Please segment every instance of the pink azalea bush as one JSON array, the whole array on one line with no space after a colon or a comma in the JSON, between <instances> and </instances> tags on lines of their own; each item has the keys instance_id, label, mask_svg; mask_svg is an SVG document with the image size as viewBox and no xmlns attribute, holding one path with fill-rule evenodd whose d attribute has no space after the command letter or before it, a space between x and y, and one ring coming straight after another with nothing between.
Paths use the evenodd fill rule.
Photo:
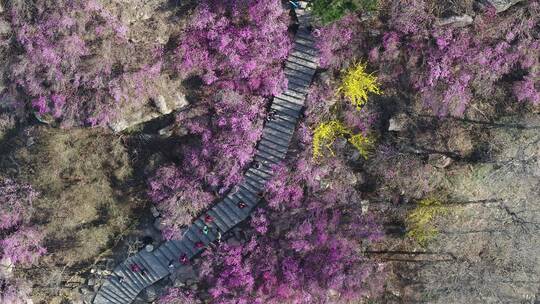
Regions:
<instances>
[{"instance_id":1,"label":"pink azalea bush","mask_svg":"<svg viewBox=\"0 0 540 304\"><path fill-rule=\"evenodd\" d=\"M0 303L13 304L26 304L31 303L31 293L32 289L28 283L24 281L11 278L4 278L0 277Z\"/></svg>"},{"instance_id":2,"label":"pink azalea bush","mask_svg":"<svg viewBox=\"0 0 540 304\"><path fill-rule=\"evenodd\" d=\"M46 253L46 249L42 246L43 234L35 229L30 227L26 227L18 230L9 235L0 241L1 249L2 247L3 257L9 258L11 262L15 264L30 265L35 264L40 256L44 255Z\"/></svg>"},{"instance_id":3,"label":"pink azalea bush","mask_svg":"<svg viewBox=\"0 0 540 304\"><path fill-rule=\"evenodd\" d=\"M439 25L429 3L421 0L412 2L402 1L393 1L386 4L381 10L381 17L385 22L377 41L369 39L371 27L368 23L361 23L357 15L351 14L336 22L314 30L321 56L321 66L337 71L352 60L369 60L371 68L375 70L380 81L386 86L411 91L418 94L419 99L426 108L441 117L449 115L462 116L470 104L476 99L488 100L499 94L511 94L519 101L537 104L540 99L539 75L540 61L538 55L540 44L538 25L540 21L540 1L530 1L522 7L515 7L504 14L497 15L490 7L475 17L473 24L465 27L452 24Z\"/></svg>"},{"instance_id":4,"label":"pink azalea bush","mask_svg":"<svg viewBox=\"0 0 540 304\"><path fill-rule=\"evenodd\" d=\"M16 183L13 179L0 179L0 195L1 199L0 204L0 230L8 230L26 223L30 217L32 210L32 202L37 196L37 192L34 191L30 185Z\"/></svg>"},{"instance_id":5,"label":"pink azalea bush","mask_svg":"<svg viewBox=\"0 0 540 304\"><path fill-rule=\"evenodd\" d=\"M328 158L316 163L311 158L311 132L301 125L295 141L299 146L300 154L293 160L275 169L275 177L267 186L265 196L266 205L252 214L247 242L236 245L223 243L217 249L205 252L200 267L200 273L212 303L347 303L377 294L383 285L384 268L363 256L361 248L383 237L377 219L367 213L363 214L359 203L363 194L356 190L354 174L341 157ZM171 303L172 299L191 299L187 302L201 300L200 294L185 294L183 289L173 288L161 299L160 303ZM309 99L307 112L317 112L315 105L320 104L325 97L324 90L314 89ZM316 123L318 117L308 117L308 124Z\"/></svg>"},{"instance_id":6,"label":"pink azalea bush","mask_svg":"<svg viewBox=\"0 0 540 304\"><path fill-rule=\"evenodd\" d=\"M42 244L43 238L43 234L39 232L29 225L29 223L32 213L32 201L37 197L37 193L28 185L18 183L10 179L4 179L0 178L0 260L7 259L15 265L30 265L35 263L39 257L43 255L46 251Z\"/></svg>"},{"instance_id":7,"label":"pink azalea bush","mask_svg":"<svg viewBox=\"0 0 540 304\"><path fill-rule=\"evenodd\" d=\"M163 214L165 227L164 234L168 237L172 237L182 225L188 224L196 213L206 207L215 199L240 181L243 170L253 157L255 144L261 135L262 119L265 113L264 106L264 98L243 96L232 92L222 92L218 96L201 101L200 106L209 109L209 114L189 119L184 119L181 113L178 117L178 123L186 127L190 135L197 139L192 143L181 147L182 160L180 164L172 164L159 169L149 181L149 195Z\"/></svg>"},{"instance_id":8,"label":"pink azalea bush","mask_svg":"<svg viewBox=\"0 0 540 304\"><path fill-rule=\"evenodd\" d=\"M363 257L361 251L362 246L382 238L381 230L374 218L367 214L362 214L360 206L351 202L358 202L361 194L355 191L353 186L344 182L348 171L341 161L333 160L323 166L315 166L309 161L301 160L286 166L297 170L290 170L285 167L279 168L275 178L268 188L267 198L268 204L266 211L260 210L253 216L251 223L254 233L246 243L239 245L222 244L217 250L205 253L201 268L201 273L213 303L347 303L377 293L382 285L382 267ZM169 295L162 299L161 304L172 295L183 294L181 289L171 289Z\"/></svg>"},{"instance_id":9,"label":"pink azalea bush","mask_svg":"<svg viewBox=\"0 0 540 304\"><path fill-rule=\"evenodd\" d=\"M249 92L264 95L276 94L283 88L285 79L281 67L282 62L286 59L290 46L290 40L287 33L290 18L279 0L205 0L200 2L194 13L193 17L181 38L180 43L177 49L179 71L183 73L195 73L201 76L206 84L216 84L222 88L233 89L239 92L245 93Z\"/></svg>"},{"instance_id":10,"label":"pink azalea bush","mask_svg":"<svg viewBox=\"0 0 540 304\"><path fill-rule=\"evenodd\" d=\"M476 18L470 27L458 27L450 25L438 26L425 1L416 1L411 5L395 3L390 12L389 31L384 34L382 45L373 49L370 53L370 60L380 68L381 79L387 83L411 86L417 91L422 102L437 115L442 116L451 115L462 116L473 99L479 98L491 99L507 82L518 100L538 104L538 77L537 72L540 68L540 61L538 55L540 44L538 25L540 21L540 1L529 1L527 6L511 10L508 14L496 15L490 8Z\"/></svg>"},{"instance_id":11,"label":"pink azalea bush","mask_svg":"<svg viewBox=\"0 0 540 304\"><path fill-rule=\"evenodd\" d=\"M357 15L349 14L337 21L318 28L314 30L313 34L316 39L316 45L319 51L320 67L325 68L340 68L351 59L358 57L366 46L364 34L363 30L364 28Z\"/></svg>"},{"instance_id":12,"label":"pink azalea bush","mask_svg":"<svg viewBox=\"0 0 540 304\"><path fill-rule=\"evenodd\" d=\"M7 93L0 97L0 102L16 108L22 113L28 107L40 115L48 115L67 126L78 125L103 125L112 119L123 103L144 103L152 94L152 88L161 71L161 52L159 46L143 46L137 45L128 39L128 28L96 0L84 1L51 1L40 0L32 2L32 8L24 1L15 1L10 5L9 18L15 34L15 41L21 52L12 62L10 69L11 86Z\"/></svg>"}]
</instances>

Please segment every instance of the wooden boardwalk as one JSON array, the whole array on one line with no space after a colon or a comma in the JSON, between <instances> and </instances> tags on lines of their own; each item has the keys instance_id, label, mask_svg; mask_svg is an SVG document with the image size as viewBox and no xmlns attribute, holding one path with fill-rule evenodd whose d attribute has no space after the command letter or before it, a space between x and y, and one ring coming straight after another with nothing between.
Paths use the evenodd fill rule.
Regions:
<instances>
[{"instance_id":1,"label":"wooden boardwalk","mask_svg":"<svg viewBox=\"0 0 540 304\"><path fill-rule=\"evenodd\" d=\"M308 28L311 17L304 6L295 9L300 25L295 36L293 48L285 64L285 73L288 80L288 89L273 98L270 112L264 127L262 137L258 144L253 165L245 172L243 180L227 195L193 222L187 229L181 239L166 241L151 252L144 250L130 257L115 268L112 275L104 282L93 300L93 304L131 304L144 289L174 272L200 253L211 243L215 241L242 221L246 220L259 202L267 182L273 177L272 166L281 162L285 157L298 121L304 106L304 102L315 71L318 65L317 52L314 46L314 40Z\"/></svg>"}]
</instances>

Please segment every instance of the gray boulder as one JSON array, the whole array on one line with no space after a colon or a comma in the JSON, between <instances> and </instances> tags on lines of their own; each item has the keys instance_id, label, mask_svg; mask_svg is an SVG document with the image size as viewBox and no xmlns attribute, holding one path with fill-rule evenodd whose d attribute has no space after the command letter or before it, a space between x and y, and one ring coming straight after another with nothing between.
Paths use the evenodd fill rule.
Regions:
<instances>
[{"instance_id":1,"label":"gray boulder","mask_svg":"<svg viewBox=\"0 0 540 304\"><path fill-rule=\"evenodd\" d=\"M12 29L11 30L11 26L7 21L3 20L0 19L0 36L5 36L11 33Z\"/></svg>"},{"instance_id":2,"label":"gray boulder","mask_svg":"<svg viewBox=\"0 0 540 304\"><path fill-rule=\"evenodd\" d=\"M524 0L487 0L490 4L496 8L497 12L498 13L502 12L506 10L512 6Z\"/></svg>"}]
</instances>

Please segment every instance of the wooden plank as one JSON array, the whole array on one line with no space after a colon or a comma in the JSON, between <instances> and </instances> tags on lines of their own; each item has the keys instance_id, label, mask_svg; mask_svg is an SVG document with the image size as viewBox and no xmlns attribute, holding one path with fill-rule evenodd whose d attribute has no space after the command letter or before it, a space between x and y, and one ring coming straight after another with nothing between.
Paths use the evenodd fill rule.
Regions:
<instances>
[{"instance_id":1,"label":"wooden plank","mask_svg":"<svg viewBox=\"0 0 540 304\"><path fill-rule=\"evenodd\" d=\"M280 116L272 120L271 121L282 126L283 128L287 128L292 130L294 133L297 127L297 124L284 119Z\"/></svg>"},{"instance_id":2,"label":"wooden plank","mask_svg":"<svg viewBox=\"0 0 540 304\"><path fill-rule=\"evenodd\" d=\"M270 122L266 124L267 127L275 130L279 131L288 135L288 138L291 138L294 133L294 129L291 129L278 124L275 122Z\"/></svg>"},{"instance_id":3,"label":"wooden plank","mask_svg":"<svg viewBox=\"0 0 540 304\"><path fill-rule=\"evenodd\" d=\"M246 171L245 175L251 178L256 180L260 183L265 185L269 179L270 178L264 178L266 177L262 176L256 171L252 169L248 169L250 170Z\"/></svg>"},{"instance_id":4,"label":"wooden plank","mask_svg":"<svg viewBox=\"0 0 540 304\"><path fill-rule=\"evenodd\" d=\"M309 93L309 89L311 82L304 79L295 77L296 76L289 75L288 74L287 79L289 85L292 84L296 85L296 87L301 89L301 92L304 92Z\"/></svg>"},{"instance_id":5,"label":"wooden plank","mask_svg":"<svg viewBox=\"0 0 540 304\"><path fill-rule=\"evenodd\" d=\"M286 154L288 150L288 147L277 144L266 139L264 139L260 141L259 144L264 145L271 148L272 149L281 153Z\"/></svg>"},{"instance_id":6,"label":"wooden plank","mask_svg":"<svg viewBox=\"0 0 540 304\"><path fill-rule=\"evenodd\" d=\"M230 227L233 227L228 225L219 215L217 215L213 209L212 209L207 212L207 213L213 217L214 217L215 225L220 231L224 233L229 230Z\"/></svg>"},{"instance_id":7,"label":"wooden plank","mask_svg":"<svg viewBox=\"0 0 540 304\"><path fill-rule=\"evenodd\" d=\"M290 52L289 57L293 56L294 57L299 58L305 61L315 65L316 68L318 65L318 61L317 63L318 58L309 54L293 49L291 53Z\"/></svg>"},{"instance_id":8,"label":"wooden plank","mask_svg":"<svg viewBox=\"0 0 540 304\"><path fill-rule=\"evenodd\" d=\"M170 240L165 243L162 246L164 245L166 249L167 249L174 254L172 255L176 258L182 254L187 250L181 246L181 242L177 240Z\"/></svg>"},{"instance_id":9,"label":"wooden plank","mask_svg":"<svg viewBox=\"0 0 540 304\"><path fill-rule=\"evenodd\" d=\"M276 102L270 106L270 109L287 109L288 111L283 110L282 112L285 112L290 116L297 119L295 120L297 121L304 108L296 106L287 101L283 99L276 99ZM296 122L295 124L295 128L290 127L285 129L292 131L297 128L296 127ZM265 126L265 127L269 124L273 121L269 121Z\"/></svg>"},{"instance_id":10,"label":"wooden plank","mask_svg":"<svg viewBox=\"0 0 540 304\"><path fill-rule=\"evenodd\" d=\"M294 110L298 111L302 110L304 106L304 102L305 98L298 98L294 96L284 93L279 93L274 99L275 101L277 97L277 102L282 103L283 103L284 100L286 103L285 105L290 108Z\"/></svg>"},{"instance_id":11,"label":"wooden plank","mask_svg":"<svg viewBox=\"0 0 540 304\"><path fill-rule=\"evenodd\" d=\"M246 178L248 178L253 181L261 185L266 185L266 180L257 175L256 175L251 172L247 171L245 174Z\"/></svg>"},{"instance_id":12,"label":"wooden plank","mask_svg":"<svg viewBox=\"0 0 540 304\"><path fill-rule=\"evenodd\" d=\"M308 47L314 48L315 46L315 45L314 41L312 41L305 39L304 38L299 36L295 36L294 41L294 42L305 46Z\"/></svg>"},{"instance_id":13,"label":"wooden plank","mask_svg":"<svg viewBox=\"0 0 540 304\"><path fill-rule=\"evenodd\" d=\"M122 265L122 270L125 274L124 278L134 283L134 285L139 289L137 290L142 290L146 287L144 282L135 276L133 272L125 265Z\"/></svg>"},{"instance_id":14,"label":"wooden plank","mask_svg":"<svg viewBox=\"0 0 540 304\"><path fill-rule=\"evenodd\" d=\"M107 303L119 304L130 303L118 296L106 286L102 286L99 291L109 302Z\"/></svg>"},{"instance_id":15,"label":"wooden plank","mask_svg":"<svg viewBox=\"0 0 540 304\"><path fill-rule=\"evenodd\" d=\"M244 212L240 211L234 203L235 202L232 202L230 198L230 194L226 196L225 196L222 201L222 204L232 212L239 218L239 222L244 221L247 216Z\"/></svg>"},{"instance_id":16,"label":"wooden plank","mask_svg":"<svg viewBox=\"0 0 540 304\"><path fill-rule=\"evenodd\" d=\"M245 184L249 184L250 189L251 188L257 191L257 193L264 191L264 185L262 185L256 181L251 180L244 176L244 178L243 183Z\"/></svg>"},{"instance_id":17,"label":"wooden plank","mask_svg":"<svg viewBox=\"0 0 540 304\"><path fill-rule=\"evenodd\" d=\"M279 119L284 120L291 124L296 125L297 121L297 117L291 116L286 113L279 111L278 112L275 108L271 108L271 110L275 112L274 116L274 120L275 118Z\"/></svg>"},{"instance_id":18,"label":"wooden plank","mask_svg":"<svg viewBox=\"0 0 540 304\"><path fill-rule=\"evenodd\" d=\"M310 84L312 80L312 78L311 76L299 71L293 69L288 67L287 66L284 70L285 75L288 77L293 77L301 79Z\"/></svg>"},{"instance_id":19,"label":"wooden plank","mask_svg":"<svg viewBox=\"0 0 540 304\"><path fill-rule=\"evenodd\" d=\"M316 58L318 58L319 54L319 52L317 48L315 47L309 47L295 42L294 44L293 42L293 49L310 55Z\"/></svg>"},{"instance_id":20,"label":"wooden plank","mask_svg":"<svg viewBox=\"0 0 540 304\"><path fill-rule=\"evenodd\" d=\"M117 266L113 272L115 276L116 277L109 278L109 280L114 281L121 285L123 288L127 289L132 296L133 298L137 296L140 291L137 287L132 281L128 279L122 271L123 268L122 268L121 265ZM124 278L120 284L119 277L120 277Z\"/></svg>"},{"instance_id":21,"label":"wooden plank","mask_svg":"<svg viewBox=\"0 0 540 304\"><path fill-rule=\"evenodd\" d=\"M206 235L193 223L188 229L190 230L192 234L196 236L197 238L198 239L206 245L207 245L213 241ZM197 219L198 222L201 219Z\"/></svg>"},{"instance_id":22,"label":"wooden plank","mask_svg":"<svg viewBox=\"0 0 540 304\"><path fill-rule=\"evenodd\" d=\"M290 143L291 142L287 140L268 133L264 134L263 133L262 139L265 139L280 145L286 147L288 147Z\"/></svg>"},{"instance_id":23,"label":"wooden plank","mask_svg":"<svg viewBox=\"0 0 540 304\"><path fill-rule=\"evenodd\" d=\"M298 29L295 37L303 38L302 39L310 41L315 42L316 39L313 36L311 32L304 28L305 29Z\"/></svg>"},{"instance_id":24,"label":"wooden plank","mask_svg":"<svg viewBox=\"0 0 540 304\"><path fill-rule=\"evenodd\" d=\"M285 155L285 154L281 152L274 149L266 144L259 142L258 146L258 150L265 153L276 156L277 157L284 157Z\"/></svg>"},{"instance_id":25,"label":"wooden plank","mask_svg":"<svg viewBox=\"0 0 540 304\"><path fill-rule=\"evenodd\" d=\"M113 293L125 303L128 303L135 298L130 294L129 291L116 281L111 279L108 279L102 286L102 288L105 287L110 291Z\"/></svg>"},{"instance_id":26,"label":"wooden plank","mask_svg":"<svg viewBox=\"0 0 540 304\"><path fill-rule=\"evenodd\" d=\"M231 220L234 224L233 226L236 226L241 220L241 218L240 218L231 210L222 202L221 202L217 204L216 203L216 207L224 212Z\"/></svg>"},{"instance_id":27,"label":"wooden plank","mask_svg":"<svg viewBox=\"0 0 540 304\"><path fill-rule=\"evenodd\" d=\"M308 94L309 90L308 86L300 83L296 80L293 78L287 78L287 89L290 91L294 91L305 96Z\"/></svg>"},{"instance_id":28,"label":"wooden plank","mask_svg":"<svg viewBox=\"0 0 540 304\"><path fill-rule=\"evenodd\" d=\"M309 60L299 56L293 52L294 53L291 53L287 59L287 62L291 62L296 64L301 65L315 69L318 67L318 64Z\"/></svg>"},{"instance_id":29,"label":"wooden plank","mask_svg":"<svg viewBox=\"0 0 540 304\"><path fill-rule=\"evenodd\" d=\"M273 103L270 108L279 112L283 113L283 114L295 119L295 121L297 121L301 114L301 111L297 110L293 110L287 107L285 107L277 103Z\"/></svg>"},{"instance_id":30,"label":"wooden plank","mask_svg":"<svg viewBox=\"0 0 540 304\"><path fill-rule=\"evenodd\" d=\"M287 133L281 130L277 130L274 126L267 125L263 130L263 134L270 134L280 138L282 138L288 141L290 141L292 138L292 132Z\"/></svg>"},{"instance_id":31,"label":"wooden plank","mask_svg":"<svg viewBox=\"0 0 540 304\"><path fill-rule=\"evenodd\" d=\"M170 242L179 248L180 248L180 252L176 258L177 259L178 259L184 255L184 254L191 258L197 254L197 251L192 248L190 242L184 238L185 239L179 240L173 240Z\"/></svg>"},{"instance_id":32,"label":"wooden plank","mask_svg":"<svg viewBox=\"0 0 540 304\"><path fill-rule=\"evenodd\" d=\"M311 67L300 64L298 64L294 62L286 62L285 67L288 68L293 69L297 71L301 72L312 78L314 75L316 71L316 69Z\"/></svg>"},{"instance_id":33,"label":"wooden plank","mask_svg":"<svg viewBox=\"0 0 540 304\"><path fill-rule=\"evenodd\" d=\"M137 254L137 255L133 256L133 260L140 266L144 269L144 275L142 275L146 278L147 284L147 286L151 285L154 281L157 281L158 276L152 268L151 265L146 262L141 256L142 251Z\"/></svg>"},{"instance_id":34,"label":"wooden plank","mask_svg":"<svg viewBox=\"0 0 540 304\"><path fill-rule=\"evenodd\" d=\"M172 261L176 260L177 257L174 255L167 249L163 246L161 245L155 249L155 254L161 256L169 262Z\"/></svg>"},{"instance_id":35,"label":"wooden plank","mask_svg":"<svg viewBox=\"0 0 540 304\"><path fill-rule=\"evenodd\" d=\"M263 151L258 151L256 155L256 159L262 161L266 161L274 164L278 164L284 159L273 155L267 153ZM263 188L266 185L262 185Z\"/></svg>"},{"instance_id":36,"label":"wooden plank","mask_svg":"<svg viewBox=\"0 0 540 304\"><path fill-rule=\"evenodd\" d=\"M150 263L144 258L143 253L147 253L145 252L147 251L143 250L136 255L138 260L140 264L144 267L146 275L150 278L151 282L157 281L160 277L158 273L158 270L155 269L151 263Z\"/></svg>"}]
</instances>

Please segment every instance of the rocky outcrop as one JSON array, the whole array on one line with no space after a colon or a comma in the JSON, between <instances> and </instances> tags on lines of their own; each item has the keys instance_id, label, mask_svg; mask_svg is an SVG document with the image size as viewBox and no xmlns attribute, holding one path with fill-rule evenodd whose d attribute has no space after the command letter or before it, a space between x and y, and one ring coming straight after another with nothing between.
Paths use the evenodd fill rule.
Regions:
<instances>
[{"instance_id":1,"label":"rocky outcrop","mask_svg":"<svg viewBox=\"0 0 540 304\"><path fill-rule=\"evenodd\" d=\"M452 25L458 27L462 27L467 26L473 23L474 19L470 16L466 14L465 15L459 16L453 16L446 18L441 19L437 21L437 25L442 26L448 25Z\"/></svg>"},{"instance_id":2,"label":"rocky outcrop","mask_svg":"<svg viewBox=\"0 0 540 304\"><path fill-rule=\"evenodd\" d=\"M163 8L167 6L168 0L135 0L131 1L109 0L103 0L104 5L112 12L120 18L121 22L129 26L129 39L134 42L141 45L165 45L174 33L183 27L176 22L173 27L170 21L174 16L174 10L164 10ZM109 123L109 127L116 132L120 132L134 126L173 112L188 105L185 95L181 90L181 80L170 76L170 73L166 68L162 73L161 77L153 87L154 93L150 100L134 100L123 105L118 114L117 118ZM175 20L181 22L177 17Z\"/></svg>"},{"instance_id":3,"label":"rocky outcrop","mask_svg":"<svg viewBox=\"0 0 540 304\"><path fill-rule=\"evenodd\" d=\"M491 5L495 7L498 13L502 12L506 10L512 6L524 0L488 0L488 1Z\"/></svg>"},{"instance_id":4,"label":"rocky outcrop","mask_svg":"<svg viewBox=\"0 0 540 304\"><path fill-rule=\"evenodd\" d=\"M179 84L175 84L165 79L159 83L157 90L160 94L153 98L151 103L146 103L143 107L139 106L129 107L124 107L117 119L109 123L109 127L116 132L120 132L133 126L146 122L164 115L169 114L176 110L182 109L188 105L188 102L184 93L179 90Z\"/></svg>"}]
</instances>

